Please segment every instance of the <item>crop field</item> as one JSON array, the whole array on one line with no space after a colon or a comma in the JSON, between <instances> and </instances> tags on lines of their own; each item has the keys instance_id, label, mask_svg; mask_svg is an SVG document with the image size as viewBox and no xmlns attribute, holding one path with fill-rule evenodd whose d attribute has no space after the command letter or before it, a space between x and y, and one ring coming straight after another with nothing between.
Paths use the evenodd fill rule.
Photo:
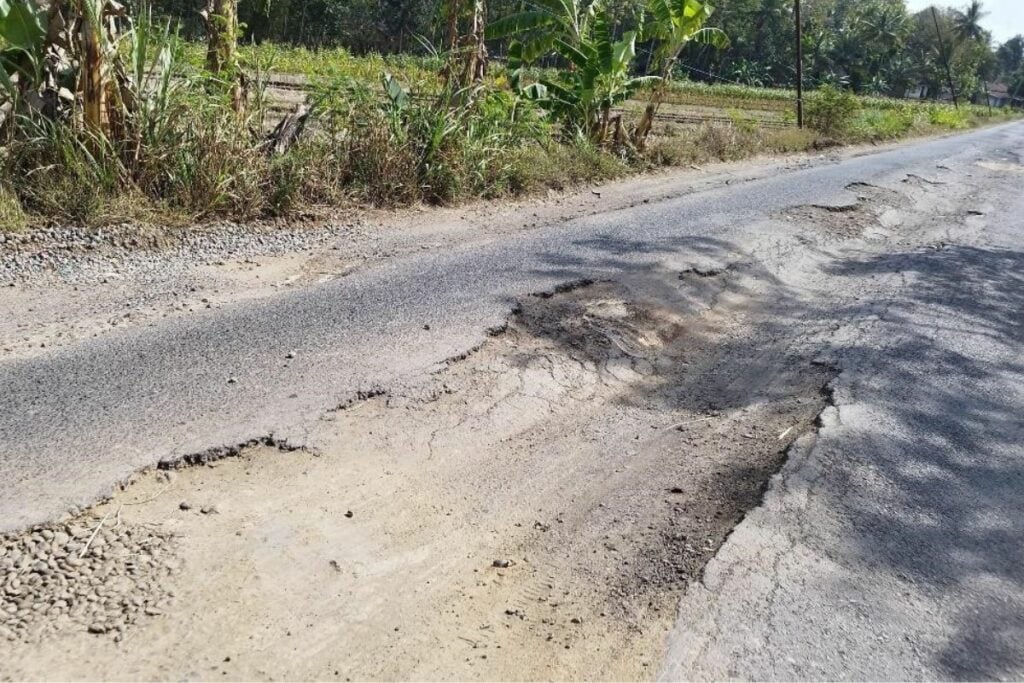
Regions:
<instances>
[{"instance_id":1,"label":"crop field","mask_svg":"<svg viewBox=\"0 0 1024 683\"><path fill-rule=\"evenodd\" d=\"M269 129L300 105L316 102L323 94L356 87L369 94L383 96L382 76L389 73L418 97L429 97L440 89L442 64L439 58L407 55L375 55L355 56L343 49L312 50L304 48L260 44L240 47L240 62L252 76L256 87L262 88L267 113L264 124ZM678 80L673 82L656 117L656 132L672 134L674 128L709 124L751 128L785 129L796 126L796 90ZM937 124L962 117L991 115L985 107L964 104L958 112L950 103L858 96L856 101L868 128L887 113L902 112L905 117ZM182 43L180 65L201 69L205 47L195 43ZM619 107L627 120L637 117L644 107L645 93L641 92ZM494 61L488 78L492 85L502 86L509 81L502 63Z\"/></svg>"}]
</instances>

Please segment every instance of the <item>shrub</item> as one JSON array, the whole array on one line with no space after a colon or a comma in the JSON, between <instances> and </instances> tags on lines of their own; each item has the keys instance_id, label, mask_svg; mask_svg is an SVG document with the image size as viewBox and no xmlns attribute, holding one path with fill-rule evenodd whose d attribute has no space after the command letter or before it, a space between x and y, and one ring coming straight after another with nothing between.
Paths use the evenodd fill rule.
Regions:
<instances>
[{"instance_id":1,"label":"shrub","mask_svg":"<svg viewBox=\"0 0 1024 683\"><path fill-rule=\"evenodd\" d=\"M860 104L853 94L836 88L832 86L826 86L810 94L806 101L805 112L808 125L826 135L841 136L848 132L856 114L860 108Z\"/></svg>"},{"instance_id":2,"label":"shrub","mask_svg":"<svg viewBox=\"0 0 1024 683\"><path fill-rule=\"evenodd\" d=\"M929 107L929 122L933 125L953 129L963 129L968 127L968 116L967 111L941 105L933 105Z\"/></svg>"}]
</instances>

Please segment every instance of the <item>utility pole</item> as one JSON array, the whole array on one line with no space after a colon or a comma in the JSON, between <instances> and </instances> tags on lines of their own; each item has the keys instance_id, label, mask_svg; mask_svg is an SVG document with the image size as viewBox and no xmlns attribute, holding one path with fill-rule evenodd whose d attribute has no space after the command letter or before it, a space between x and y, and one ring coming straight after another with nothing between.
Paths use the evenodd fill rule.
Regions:
<instances>
[{"instance_id":1,"label":"utility pole","mask_svg":"<svg viewBox=\"0 0 1024 683\"><path fill-rule=\"evenodd\" d=\"M936 9L934 5L930 8L932 14L940 49L940 53L943 60L947 76L947 80L953 100L954 106L958 109L958 100L949 64L949 60L939 26Z\"/></svg>"},{"instance_id":2,"label":"utility pole","mask_svg":"<svg viewBox=\"0 0 1024 683\"><path fill-rule=\"evenodd\" d=\"M795 0L795 28L796 50L796 84L797 98L796 102L797 114L797 122L798 128L804 128L803 113L803 61L802 38L801 5L801 0Z\"/></svg>"}]
</instances>

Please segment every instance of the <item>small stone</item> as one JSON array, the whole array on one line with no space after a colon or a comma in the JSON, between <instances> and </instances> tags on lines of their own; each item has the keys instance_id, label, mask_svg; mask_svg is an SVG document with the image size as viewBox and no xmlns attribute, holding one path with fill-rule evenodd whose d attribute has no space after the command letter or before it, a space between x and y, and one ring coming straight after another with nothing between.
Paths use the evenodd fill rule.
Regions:
<instances>
[{"instance_id":1,"label":"small stone","mask_svg":"<svg viewBox=\"0 0 1024 683\"><path fill-rule=\"evenodd\" d=\"M504 559L496 559L492 561L492 566L498 568L508 568L511 564L510 560Z\"/></svg>"},{"instance_id":2,"label":"small stone","mask_svg":"<svg viewBox=\"0 0 1024 683\"><path fill-rule=\"evenodd\" d=\"M345 512L344 515L347 518L352 518L354 515L353 511L349 510Z\"/></svg>"},{"instance_id":3,"label":"small stone","mask_svg":"<svg viewBox=\"0 0 1024 683\"><path fill-rule=\"evenodd\" d=\"M293 351L289 352L285 355L286 360L287 359L294 359L296 356L296 352Z\"/></svg>"},{"instance_id":4,"label":"small stone","mask_svg":"<svg viewBox=\"0 0 1024 683\"><path fill-rule=\"evenodd\" d=\"M235 384L237 383L237 379L234 377L230 377L227 381L228 384Z\"/></svg>"},{"instance_id":5,"label":"small stone","mask_svg":"<svg viewBox=\"0 0 1024 683\"><path fill-rule=\"evenodd\" d=\"M184 501L182 501L179 505L179 509L183 511L187 511L191 509L193 507L188 502Z\"/></svg>"},{"instance_id":6,"label":"small stone","mask_svg":"<svg viewBox=\"0 0 1024 683\"><path fill-rule=\"evenodd\" d=\"M219 514L219 508L215 505L210 505L201 507L200 512L205 515Z\"/></svg>"},{"instance_id":7,"label":"small stone","mask_svg":"<svg viewBox=\"0 0 1024 683\"><path fill-rule=\"evenodd\" d=\"M101 622L94 622L88 626L88 632L94 634L101 634L106 633L108 629L107 625Z\"/></svg>"}]
</instances>

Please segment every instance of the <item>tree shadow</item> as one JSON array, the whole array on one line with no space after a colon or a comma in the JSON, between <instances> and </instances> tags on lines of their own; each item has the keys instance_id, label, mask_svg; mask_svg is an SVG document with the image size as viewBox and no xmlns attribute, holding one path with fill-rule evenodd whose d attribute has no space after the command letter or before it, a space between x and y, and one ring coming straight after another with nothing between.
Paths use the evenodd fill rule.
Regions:
<instances>
[{"instance_id":1,"label":"tree shadow","mask_svg":"<svg viewBox=\"0 0 1024 683\"><path fill-rule=\"evenodd\" d=\"M741 247L723 240L683 237L653 245L621 239L582 240L572 254L551 254L544 275L562 271L620 280L645 271L666 270L665 257L743 263L744 277L724 278L720 286L724 295L755 296L760 312L752 326L734 339L714 339L715 352L734 366L710 364L688 384L675 377L644 400L664 400L670 407L703 410L708 407L687 402L694 381L721 385L722 408L737 408L763 397L728 391L731 376L758 373L783 359L804 364L823 349L852 371L842 384L861 414L859 423L845 425L817 455L830 470L814 491L841 520L844 537L836 559L860 572L883 567L939 600L949 595L957 629L931 664L945 676L958 679L1020 676L1024 666L1024 460L1024 252L1015 249L960 246L848 257L831 261L819 269L841 290L866 292L858 301L839 304L797 295L755 262L739 257ZM686 280L664 277L660 300L693 311ZM860 333L802 344L803 339L838 323ZM864 285L880 277L904 278L905 287L864 289ZM964 595L977 595L977 610L963 606Z\"/></svg>"},{"instance_id":2,"label":"tree shadow","mask_svg":"<svg viewBox=\"0 0 1024 683\"><path fill-rule=\"evenodd\" d=\"M847 454L870 454L869 466L888 498L884 506L859 493L854 470L847 468L829 489L846 508L861 554L900 572L938 595L956 588L975 594L985 606L962 615L956 635L948 641L936 665L952 678L991 678L1021 675L1024 664L1024 442L1024 253L1012 249L953 246L941 249L909 252L834 263L826 271L841 278L901 274L911 281L903 296L887 305L883 324L893 331L893 345L852 349L874 372L862 382L876 413L891 421L882 433L865 430L840 445Z\"/></svg>"}]
</instances>

